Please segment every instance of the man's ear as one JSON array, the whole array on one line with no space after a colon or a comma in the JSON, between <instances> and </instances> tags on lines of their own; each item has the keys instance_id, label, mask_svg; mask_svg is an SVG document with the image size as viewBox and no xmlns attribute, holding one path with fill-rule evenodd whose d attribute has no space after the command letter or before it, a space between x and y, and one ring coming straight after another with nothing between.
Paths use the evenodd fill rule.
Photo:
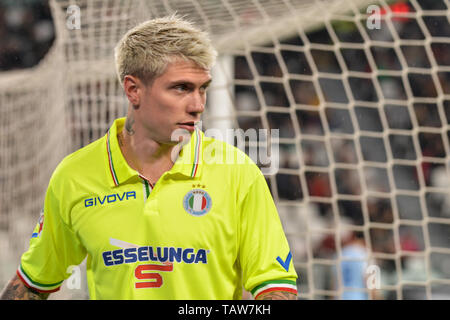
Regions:
<instances>
[{"instance_id":1,"label":"man's ear","mask_svg":"<svg viewBox=\"0 0 450 320\"><path fill-rule=\"evenodd\" d=\"M141 95L143 85L141 81L136 77L130 75L126 75L124 78L124 90L127 97L130 103L134 106L139 106L140 102L140 93Z\"/></svg>"}]
</instances>

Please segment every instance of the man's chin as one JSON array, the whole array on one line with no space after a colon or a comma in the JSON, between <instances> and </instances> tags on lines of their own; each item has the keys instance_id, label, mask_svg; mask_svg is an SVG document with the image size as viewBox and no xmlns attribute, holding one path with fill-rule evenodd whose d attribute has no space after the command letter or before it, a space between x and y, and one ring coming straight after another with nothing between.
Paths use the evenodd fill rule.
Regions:
<instances>
[{"instance_id":1,"label":"man's chin","mask_svg":"<svg viewBox=\"0 0 450 320\"><path fill-rule=\"evenodd\" d=\"M192 133L194 130L191 131L186 129L187 128L176 128L176 129L172 131L170 140L176 144L180 142L183 142L191 138Z\"/></svg>"}]
</instances>

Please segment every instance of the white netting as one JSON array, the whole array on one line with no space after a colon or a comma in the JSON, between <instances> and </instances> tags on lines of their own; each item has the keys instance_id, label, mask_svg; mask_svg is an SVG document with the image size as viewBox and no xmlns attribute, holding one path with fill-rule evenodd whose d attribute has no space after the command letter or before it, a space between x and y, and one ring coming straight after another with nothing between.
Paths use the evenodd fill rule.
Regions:
<instances>
[{"instance_id":1,"label":"white netting","mask_svg":"<svg viewBox=\"0 0 450 320\"><path fill-rule=\"evenodd\" d=\"M339 298L343 294L348 264L344 256L353 246L344 241L350 231L361 231L365 244L366 263L380 268L381 289L376 291L376 299L437 299L450 297L450 201L448 187L450 100L450 30L447 0L374 1L354 0L213 0L172 1L102 0L77 1L55 0L51 2L56 31L54 47L39 66L31 70L0 74L0 247L0 286L11 277L37 220L50 174L63 156L102 136L115 118L125 114L127 104L114 72L113 47L126 31L140 21L177 12L190 18L211 34L220 54L210 92L209 109L203 117L205 127L280 128L280 168L277 174L267 177L289 240L299 278L299 297L308 299ZM71 4L80 7L80 29L67 28L67 9ZM381 19L380 28L370 29L374 18L366 13L370 5L379 6ZM83 298L85 293L75 293L72 289L65 297Z\"/></svg>"}]
</instances>

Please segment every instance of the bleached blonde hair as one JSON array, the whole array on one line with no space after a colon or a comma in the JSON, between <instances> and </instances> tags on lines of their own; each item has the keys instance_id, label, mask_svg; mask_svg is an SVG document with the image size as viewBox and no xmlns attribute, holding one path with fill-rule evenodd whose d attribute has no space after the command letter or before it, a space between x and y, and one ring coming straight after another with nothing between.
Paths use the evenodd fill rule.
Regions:
<instances>
[{"instance_id":1,"label":"bleached blonde hair","mask_svg":"<svg viewBox=\"0 0 450 320\"><path fill-rule=\"evenodd\" d=\"M131 75L137 77L146 84L151 83L153 79L162 74L168 64L178 58L187 59L193 61L200 67L209 70L214 64L217 54L207 33L197 28L190 22L175 14L170 16L149 20L138 25L127 32L117 44L114 51L117 76L122 85L126 75Z\"/></svg>"}]
</instances>

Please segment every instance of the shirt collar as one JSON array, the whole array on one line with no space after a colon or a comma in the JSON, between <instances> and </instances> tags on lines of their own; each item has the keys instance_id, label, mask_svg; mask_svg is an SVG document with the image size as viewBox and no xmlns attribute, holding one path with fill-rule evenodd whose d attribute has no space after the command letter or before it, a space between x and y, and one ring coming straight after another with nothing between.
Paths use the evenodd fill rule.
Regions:
<instances>
[{"instance_id":1,"label":"shirt collar","mask_svg":"<svg viewBox=\"0 0 450 320\"><path fill-rule=\"evenodd\" d=\"M178 173L190 178L201 176L202 164L202 157L204 134L202 131L197 128L192 133L188 141L184 143L182 148L175 163L168 173L171 174L178 174Z\"/></svg>"},{"instance_id":2,"label":"shirt collar","mask_svg":"<svg viewBox=\"0 0 450 320\"><path fill-rule=\"evenodd\" d=\"M126 118L120 118L115 120L113 124L109 129L105 136L106 159L108 168L108 171L111 178L111 186L117 186L125 182L134 177L140 177L139 173L128 165L121 151L117 137L117 134L122 131ZM190 178L192 179L201 175L202 167L201 163L202 155L202 143L204 139L204 134L201 130L197 129L191 134L189 141L183 144L183 146L173 166L168 172L169 175L176 175L180 174L185 178Z\"/></svg>"}]
</instances>

